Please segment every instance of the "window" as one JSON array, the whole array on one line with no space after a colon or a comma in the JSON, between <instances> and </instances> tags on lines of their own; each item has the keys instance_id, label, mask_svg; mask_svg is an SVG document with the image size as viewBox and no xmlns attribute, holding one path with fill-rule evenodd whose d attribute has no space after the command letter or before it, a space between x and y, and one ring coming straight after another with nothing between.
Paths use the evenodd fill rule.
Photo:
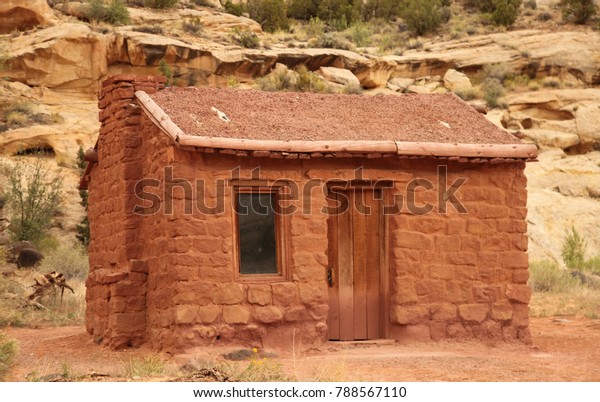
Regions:
<instances>
[{"instance_id":1,"label":"window","mask_svg":"<svg viewBox=\"0 0 600 402\"><path fill-rule=\"evenodd\" d=\"M244 187L240 186L235 188L234 194L235 198L237 253L238 268L237 273L239 279L256 280L285 280L285 252L284 247L286 235L283 228L284 217L277 213L279 200L278 187L273 188L267 187Z\"/></svg>"}]
</instances>

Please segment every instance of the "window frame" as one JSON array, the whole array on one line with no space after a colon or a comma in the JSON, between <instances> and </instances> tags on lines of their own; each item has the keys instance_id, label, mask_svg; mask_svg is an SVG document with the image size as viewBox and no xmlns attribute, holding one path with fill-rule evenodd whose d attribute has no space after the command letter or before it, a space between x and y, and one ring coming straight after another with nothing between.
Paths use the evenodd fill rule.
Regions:
<instances>
[{"instance_id":1,"label":"window frame","mask_svg":"<svg viewBox=\"0 0 600 402\"><path fill-rule=\"evenodd\" d=\"M233 239L234 280L238 282L255 283L283 282L290 281L291 276L291 272L289 260L289 217L280 213L282 188L287 187L286 183L269 184L264 181L242 180L236 180L232 185L232 196L233 230L234 234ZM245 274L241 273L241 255L238 212L239 194L250 194L252 193L272 193L275 197L274 221L275 231L275 240L277 273L255 274Z\"/></svg>"}]
</instances>

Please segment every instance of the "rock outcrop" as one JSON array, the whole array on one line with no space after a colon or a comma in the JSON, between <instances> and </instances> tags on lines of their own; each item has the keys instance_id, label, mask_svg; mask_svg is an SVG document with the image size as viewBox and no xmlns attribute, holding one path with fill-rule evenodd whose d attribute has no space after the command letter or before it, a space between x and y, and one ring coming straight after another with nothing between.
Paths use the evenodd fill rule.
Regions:
<instances>
[{"instance_id":1,"label":"rock outcrop","mask_svg":"<svg viewBox=\"0 0 600 402\"><path fill-rule=\"evenodd\" d=\"M56 21L53 11L48 5L46 0L3 0L0 3L0 34L10 33L14 31L25 31L38 26L50 25Z\"/></svg>"},{"instance_id":2,"label":"rock outcrop","mask_svg":"<svg viewBox=\"0 0 600 402\"><path fill-rule=\"evenodd\" d=\"M477 72L485 65L499 63L508 63L515 71L535 77L543 77L549 75L558 75L564 80L579 81L589 85L600 85L600 32L545 32L534 30L525 30L470 37L451 41L425 44L424 50L408 50L401 56L386 56L381 59L396 64L393 77L417 77L429 75L444 75L448 69L455 69L470 74Z\"/></svg>"},{"instance_id":3,"label":"rock outcrop","mask_svg":"<svg viewBox=\"0 0 600 402\"><path fill-rule=\"evenodd\" d=\"M503 127L520 131L539 145L545 147L557 147L581 153L592 149L600 144L600 89L589 88L585 89L565 89L537 91L510 95L505 98L508 108L503 117Z\"/></svg>"}]
</instances>

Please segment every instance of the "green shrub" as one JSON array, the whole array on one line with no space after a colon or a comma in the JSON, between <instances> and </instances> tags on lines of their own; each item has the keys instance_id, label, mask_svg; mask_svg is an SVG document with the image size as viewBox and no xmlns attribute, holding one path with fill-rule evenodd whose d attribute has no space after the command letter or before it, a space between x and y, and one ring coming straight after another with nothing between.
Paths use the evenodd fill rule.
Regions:
<instances>
[{"instance_id":1,"label":"green shrub","mask_svg":"<svg viewBox=\"0 0 600 402\"><path fill-rule=\"evenodd\" d=\"M237 44L245 48L258 48L260 44L260 40L256 34L250 31L246 30L236 30L232 36L233 41Z\"/></svg>"},{"instance_id":2,"label":"green shrub","mask_svg":"<svg viewBox=\"0 0 600 402\"><path fill-rule=\"evenodd\" d=\"M182 24L182 27L183 31L191 34L196 36L200 35L203 31L204 27L202 21L198 18L197 17L189 20L184 20Z\"/></svg>"},{"instance_id":3,"label":"green shrub","mask_svg":"<svg viewBox=\"0 0 600 402\"><path fill-rule=\"evenodd\" d=\"M360 85L352 84L348 84L343 87L343 88L341 92L345 94L352 95L358 95L362 94L363 90L361 86Z\"/></svg>"},{"instance_id":4,"label":"green shrub","mask_svg":"<svg viewBox=\"0 0 600 402\"><path fill-rule=\"evenodd\" d=\"M13 363L16 356L18 352L18 345L16 341L9 338L4 332L0 331L0 381L4 380L5 377L10 368Z\"/></svg>"},{"instance_id":5,"label":"green shrub","mask_svg":"<svg viewBox=\"0 0 600 402\"><path fill-rule=\"evenodd\" d=\"M270 92L283 91L289 91L293 90L292 74L285 70L278 70L256 80L257 85L261 90Z\"/></svg>"},{"instance_id":6,"label":"green shrub","mask_svg":"<svg viewBox=\"0 0 600 402\"><path fill-rule=\"evenodd\" d=\"M567 292L574 288L577 284L577 280L574 278L567 272L560 270L557 264L547 261L543 261L539 262L534 262L530 264L530 278L529 282L533 291L538 292Z\"/></svg>"},{"instance_id":7,"label":"green shrub","mask_svg":"<svg viewBox=\"0 0 600 402\"><path fill-rule=\"evenodd\" d=\"M319 48L326 48L348 50L354 50L354 46L347 40L333 33L327 33L316 39L318 40L314 43L314 47Z\"/></svg>"},{"instance_id":8,"label":"green shrub","mask_svg":"<svg viewBox=\"0 0 600 402\"><path fill-rule=\"evenodd\" d=\"M133 27L132 29L133 31L145 33L158 35L162 35L164 32L163 28L157 25L153 25L155 26L141 26Z\"/></svg>"},{"instance_id":9,"label":"green shrub","mask_svg":"<svg viewBox=\"0 0 600 402\"><path fill-rule=\"evenodd\" d=\"M536 20L544 22L547 21L552 20L553 18L552 14L546 11L542 11L544 12L540 12L536 17Z\"/></svg>"},{"instance_id":10,"label":"green shrub","mask_svg":"<svg viewBox=\"0 0 600 402\"><path fill-rule=\"evenodd\" d=\"M244 4L242 3L235 4L228 0L224 5L224 8L227 13L237 16L242 16L242 15L244 11Z\"/></svg>"},{"instance_id":11,"label":"green shrub","mask_svg":"<svg viewBox=\"0 0 600 402\"><path fill-rule=\"evenodd\" d=\"M321 0L317 10L317 15L321 20L325 21L336 30L341 30L345 29L356 20L358 20L360 13L359 13L361 1L354 2L353 0Z\"/></svg>"},{"instance_id":12,"label":"green shrub","mask_svg":"<svg viewBox=\"0 0 600 402\"><path fill-rule=\"evenodd\" d=\"M165 362L157 355L152 356L148 356L141 358L130 357L129 361L123 364L125 377L131 378L136 377L146 377L159 376L165 372Z\"/></svg>"},{"instance_id":13,"label":"green shrub","mask_svg":"<svg viewBox=\"0 0 600 402\"><path fill-rule=\"evenodd\" d=\"M508 27L512 25L516 20L519 14L519 9L521 4L521 0L494 0L494 10L492 11L491 18L492 22L496 25L500 25Z\"/></svg>"},{"instance_id":14,"label":"green shrub","mask_svg":"<svg viewBox=\"0 0 600 402\"><path fill-rule=\"evenodd\" d=\"M27 125L29 119L28 115L22 112L18 111L11 111L6 113L4 118L8 127L12 128L17 127L22 127Z\"/></svg>"},{"instance_id":15,"label":"green shrub","mask_svg":"<svg viewBox=\"0 0 600 402\"><path fill-rule=\"evenodd\" d=\"M10 59L8 53L7 47L4 43L0 42L0 72L3 71L8 68L8 63Z\"/></svg>"},{"instance_id":16,"label":"green shrub","mask_svg":"<svg viewBox=\"0 0 600 402\"><path fill-rule=\"evenodd\" d=\"M592 16L596 14L597 8L593 0L561 0L559 4L561 9L562 14L564 19L567 20L572 18L576 24L585 24Z\"/></svg>"},{"instance_id":17,"label":"green shrub","mask_svg":"<svg viewBox=\"0 0 600 402\"><path fill-rule=\"evenodd\" d=\"M369 20L375 18L380 18L390 20L400 15L401 10L402 2L395 0L367 0L364 4L362 8L362 15L365 20Z\"/></svg>"},{"instance_id":18,"label":"green shrub","mask_svg":"<svg viewBox=\"0 0 600 402\"><path fill-rule=\"evenodd\" d=\"M23 161L17 161L8 178L8 184L5 189L5 193L10 212L10 224L9 229L12 233L15 240L30 240L34 242L43 238L52 221L55 214L58 210L62 197L61 191L62 179L58 177L51 177L48 169L40 158L36 158L33 164L26 166Z\"/></svg>"},{"instance_id":19,"label":"green shrub","mask_svg":"<svg viewBox=\"0 0 600 402\"><path fill-rule=\"evenodd\" d=\"M349 37L353 43L357 46L361 47L368 46L371 42L373 34L369 24L361 22L357 22L350 26L348 33Z\"/></svg>"},{"instance_id":20,"label":"green shrub","mask_svg":"<svg viewBox=\"0 0 600 402\"><path fill-rule=\"evenodd\" d=\"M513 78L514 74L514 70L509 64L505 63L496 63L494 64L488 64L483 67L483 74L486 79L496 79L502 83L509 79Z\"/></svg>"},{"instance_id":21,"label":"green shrub","mask_svg":"<svg viewBox=\"0 0 600 402\"><path fill-rule=\"evenodd\" d=\"M442 21L441 8L438 0L406 0L401 16L405 21L409 30L418 35L424 35L437 29L441 25Z\"/></svg>"},{"instance_id":22,"label":"green shrub","mask_svg":"<svg viewBox=\"0 0 600 402\"><path fill-rule=\"evenodd\" d=\"M268 32L274 32L280 29L287 30L289 25L286 14L286 4L284 0L248 0L247 7L250 18L260 23L262 29Z\"/></svg>"},{"instance_id":23,"label":"green shrub","mask_svg":"<svg viewBox=\"0 0 600 402\"><path fill-rule=\"evenodd\" d=\"M499 106L498 101L500 97L504 96L505 92L501 81L496 78L488 78L483 82L484 99L489 106L493 108Z\"/></svg>"},{"instance_id":24,"label":"green shrub","mask_svg":"<svg viewBox=\"0 0 600 402\"><path fill-rule=\"evenodd\" d=\"M322 21L317 17L312 17L309 21L307 25L305 26L305 30L309 38L315 37L318 38L322 36L324 34L325 30L325 23Z\"/></svg>"},{"instance_id":25,"label":"green shrub","mask_svg":"<svg viewBox=\"0 0 600 402\"><path fill-rule=\"evenodd\" d=\"M172 86L174 83L174 79L172 70L168 63L167 63L165 59L161 59L159 63L159 65L158 69L161 74L165 77L166 77L166 81L165 85L168 86Z\"/></svg>"},{"instance_id":26,"label":"green shrub","mask_svg":"<svg viewBox=\"0 0 600 402\"><path fill-rule=\"evenodd\" d=\"M123 25L128 23L130 19L130 15L124 0L110 0L108 3L104 0L91 0L88 6L83 13L85 18L89 21L94 21L105 22L114 25Z\"/></svg>"},{"instance_id":27,"label":"green shrub","mask_svg":"<svg viewBox=\"0 0 600 402\"><path fill-rule=\"evenodd\" d=\"M157 9L162 9L171 8L175 6L178 2L178 0L146 0L145 4L149 7Z\"/></svg>"},{"instance_id":28,"label":"green shrub","mask_svg":"<svg viewBox=\"0 0 600 402\"><path fill-rule=\"evenodd\" d=\"M292 0L288 2L287 15L291 18L302 20L309 20L317 16L317 12L320 0Z\"/></svg>"},{"instance_id":29,"label":"green shrub","mask_svg":"<svg viewBox=\"0 0 600 402\"><path fill-rule=\"evenodd\" d=\"M578 232L574 227L570 227L572 231L568 232L562 247L561 255L566 266L572 269L579 269L584 266L585 256L586 241Z\"/></svg>"},{"instance_id":30,"label":"green shrub","mask_svg":"<svg viewBox=\"0 0 600 402\"><path fill-rule=\"evenodd\" d=\"M333 91L328 83L316 74L310 71L303 65L300 65L295 71L277 70L266 76L258 79L257 83L260 89L266 91L289 91L306 92L329 93Z\"/></svg>"},{"instance_id":31,"label":"green shrub","mask_svg":"<svg viewBox=\"0 0 600 402\"><path fill-rule=\"evenodd\" d=\"M306 66L302 65L295 70L297 77L295 85L295 90L301 92L307 92L328 93L332 92L332 90L328 83L323 79L314 73L308 70Z\"/></svg>"},{"instance_id":32,"label":"green shrub","mask_svg":"<svg viewBox=\"0 0 600 402\"><path fill-rule=\"evenodd\" d=\"M88 216L88 190L80 189L79 193L81 201L80 200L80 205L84 207L85 212L85 216L76 226L76 238L81 242L83 246L87 247L89 245L90 237L90 230ZM82 147L80 146L78 150L77 159L77 166L80 175L83 173L88 163L85 160L85 155Z\"/></svg>"}]
</instances>

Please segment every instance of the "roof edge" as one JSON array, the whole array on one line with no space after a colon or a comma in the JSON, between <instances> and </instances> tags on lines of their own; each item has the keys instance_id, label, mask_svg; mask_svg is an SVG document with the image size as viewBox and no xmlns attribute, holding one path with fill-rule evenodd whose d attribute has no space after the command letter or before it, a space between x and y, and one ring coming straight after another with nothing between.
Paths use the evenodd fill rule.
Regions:
<instances>
[{"instance_id":1,"label":"roof edge","mask_svg":"<svg viewBox=\"0 0 600 402\"><path fill-rule=\"evenodd\" d=\"M466 158L498 158L534 160L538 154L537 145L520 143L514 144L478 144L423 142L407 142L390 140L378 141L309 141L295 140L291 141L273 140L253 140L237 138L208 137L188 135L183 132L170 118L160 106L143 91L136 91L135 95L144 111L155 125L178 145L187 148L200 148L227 149L239 151L260 151L302 153L321 153L392 154L402 156L457 157Z\"/></svg>"}]
</instances>

